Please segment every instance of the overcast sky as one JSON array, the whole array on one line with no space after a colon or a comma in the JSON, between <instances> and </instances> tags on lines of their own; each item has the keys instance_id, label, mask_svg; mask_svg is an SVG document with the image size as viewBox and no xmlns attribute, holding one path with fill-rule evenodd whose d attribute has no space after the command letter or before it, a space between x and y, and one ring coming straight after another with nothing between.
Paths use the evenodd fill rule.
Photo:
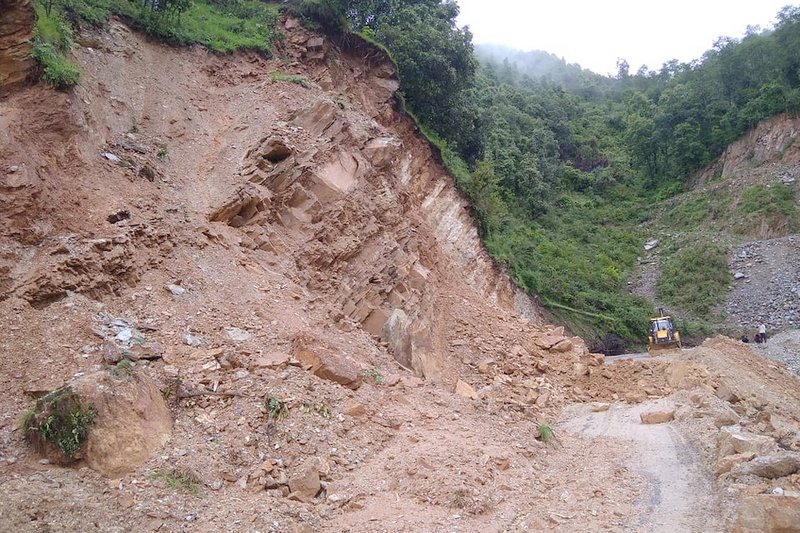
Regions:
<instances>
[{"instance_id":1,"label":"overcast sky","mask_svg":"<svg viewBox=\"0 0 800 533\"><path fill-rule=\"evenodd\" d=\"M476 43L504 44L524 51L543 50L564 58L569 63L577 63L600 74L616 74L617 57L627 59L632 74L643 64L657 71L665 61L675 59L685 62L700 58L719 36L742 37L748 25L772 26L779 10L786 4L797 5L789 0L488 0L456 0L460 7L459 26L469 25Z\"/></svg>"}]
</instances>

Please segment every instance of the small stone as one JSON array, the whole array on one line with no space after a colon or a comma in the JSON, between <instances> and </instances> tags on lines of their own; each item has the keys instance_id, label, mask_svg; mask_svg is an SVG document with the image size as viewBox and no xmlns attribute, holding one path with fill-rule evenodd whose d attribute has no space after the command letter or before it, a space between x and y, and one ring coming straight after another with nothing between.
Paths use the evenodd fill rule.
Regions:
<instances>
[{"instance_id":1,"label":"small stone","mask_svg":"<svg viewBox=\"0 0 800 533\"><path fill-rule=\"evenodd\" d=\"M104 152L102 155L104 158L110 161L115 163L119 163L121 162L121 158L117 156L117 155L110 152Z\"/></svg>"},{"instance_id":2,"label":"small stone","mask_svg":"<svg viewBox=\"0 0 800 533\"><path fill-rule=\"evenodd\" d=\"M186 291L186 289L178 285L172 284L168 284L167 286L166 284L166 289L174 295L177 296L183 295Z\"/></svg>"},{"instance_id":3,"label":"small stone","mask_svg":"<svg viewBox=\"0 0 800 533\"><path fill-rule=\"evenodd\" d=\"M736 272L734 275L734 279L737 280L743 279L747 276L744 273L740 272Z\"/></svg>"},{"instance_id":4,"label":"small stone","mask_svg":"<svg viewBox=\"0 0 800 533\"><path fill-rule=\"evenodd\" d=\"M318 470L314 467L308 467L302 475L293 478L288 481L288 485L291 493L297 496L302 501L309 501L314 499L321 489L321 484Z\"/></svg>"},{"instance_id":5,"label":"small stone","mask_svg":"<svg viewBox=\"0 0 800 533\"><path fill-rule=\"evenodd\" d=\"M18 170L19 172L19 166L15 165L13 165L9 167L8 172L12 174L17 172Z\"/></svg>"},{"instance_id":6,"label":"small stone","mask_svg":"<svg viewBox=\"0 0 800 533\"><path fill-rule=\"evenodd\" d=\"M564 353L573 350L573 343L569 339L565 339L550 348L550 350L559 353Z\"/></svg>"},{"instance_id":7,"label":"small stone","mask_svg":"<svg viewBox=\"0 0 800 533\"><path fill-rule=\"evenodd\" d=\"M199 336L195 336L188 333L183 335L183 341L186 345L194 347L198 347L202 346L203 342Z\"/></svg>"},{"instance_id":8,"label":"small stone","mask_svg":"<svg viewBox=\"0 0 800 533\"><path fill-rule=\"evenodd\" d=\"M237 343L244 342L251 338L251 334L248 332L239 328L232 327L225 328L227 336L233 341Z\"/></svg>"},{"instance_id":9,"label":"small stone","mask_svg":"<svg viewBox=\"0 0 800 533\"><path fill-rule=\"evenodd\" d=\"M472 399L478 399L478 394L472 386L461 380L458 380L455 389L455 393L461 396Z\"/></svg>"},{"instance_id":10,"label":"small stone","mask_svg":"<svg viewBox=\"0 0 800 533\"><path fill-rule=\"evenodd\" d=\"M737 465L752 460L755 456L754 452L730 455L720 458L717 462L715 468L715 474L720 475L731 471L732 468Z\"/></svg>"},{"instance_id":11,"label":"small stone","mask_svg":"<svg viewBox=\"0 0 800 533\"><path fill-rule=\"evenodd\" d=\"M611 408L609 403L599 402L591 402L590 406L592 412L602 412L607 411Z\"/></svg>"},{"instance_id":12,"label":"small stone","mask_svg":"<svg viewBox=\"0 0 800 533\"><path fill-rule=\"evenodd\" d=\"M278 369L283 368L289 365L291 359L290 355L279 352L271 352L256 358L250 365L250 370L267 369Z\"/></svg>"},{"instance_id":13,"label":"small stone","mask_svg":"<svg viewBox=\"0 0 800 533\"><path fill-rule=\"evenodd\" d=\"M361 417L367 415L366 409L363 404L355 400L349 400L343 405L342 411L345 415L353 417Z\"/></svg>"},{"instance_id":14,"label":"small stone","mask_svg":"<svg viewBox=\"0 0 800 533\"><path fill-rule=\"evenodd\" d=\"M674 419L675 412L675 408L663 408L659 409L656 409L640 413L640 419L643 424L658 424L668 422Z\"/></svg>"}]
</instances>

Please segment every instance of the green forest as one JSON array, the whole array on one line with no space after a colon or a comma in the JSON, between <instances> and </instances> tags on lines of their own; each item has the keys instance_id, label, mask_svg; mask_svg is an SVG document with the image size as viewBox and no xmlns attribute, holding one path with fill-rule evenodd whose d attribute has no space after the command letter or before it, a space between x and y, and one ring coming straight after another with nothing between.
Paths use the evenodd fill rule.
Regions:
<instances>
[{"instance_id":1,"label":"green forest","mask_svg":"<svg viewBox=\"0 0 800 533\"><path fill-rule=\"evenodd\" d=\"M495 47L474 47L469 29L457 27L458 4L452 0L299 0L281 3L246 0L36 0L40 23L37 46L46 70L48 53L61 62L70 27L79 24L102 24L114 13L153 35L180 45L197 42L223 53L244 47L270 53L280 9L292 11L311 27L335 36L354 33L386 49L397 65L401 80L400 103L416 120L470 200L489 254L506 266L514 281L534 296L556 317L589 340L611 334L631 342L643 340L654 303L625 291L648 237L645 225L664 212L656 207L687 192L692 175L713 161L733 141L762 120L782 113L800 114L800 7L787 7L776 14L776 25L768 30L750 29L745 36L719 38L703 56L689 63L669 61L656 71L641 67L634 73L623 59L614 78L598 75L544 52L521 52ZM727 294L727 248L699 235L688 238L680 245L667 245L665 264L657 286L659 300L682 312L687 333L707 331L719 322L713 310ZM700 227L728 207L718 198L696 198L676 204L660 222L674 228ZM794 189L788 198L766 196L793 226L798 223ZM80 73L65 82L53 85L69 86Z\"/></svg>"}]
</instances>

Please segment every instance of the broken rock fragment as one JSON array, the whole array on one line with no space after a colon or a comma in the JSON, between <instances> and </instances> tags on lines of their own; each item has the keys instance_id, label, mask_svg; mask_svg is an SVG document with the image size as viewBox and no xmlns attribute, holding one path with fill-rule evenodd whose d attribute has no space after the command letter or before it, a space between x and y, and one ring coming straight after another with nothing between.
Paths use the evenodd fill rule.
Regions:
<instances>
[{"instance_id":1,"label":"broken rock fragment","mask_svg":"<svg viewBox=\"0 0 800 533\"><path fill-rule=\"evenodd\" d=\"M668 422L674 419L675 413L675 408L661 408L642 412L640 414L640 419L643 424L658 424Z\"/></svg>"},{"instance_id":2,"label":"broken rock fragment","mask_svg":"<svg viewBox=\"0 0 800 533\"><path fill-rule=\"evenodd\" d=\"M358 389L362 383L360 368L354 361L339 355L330 347L320 339L308 332L300 332L294 337L292 345L294 357L315 375L321 378L338 383L353 390Z\"/></svg>"},{"instance_id":3,"label":"broken rock fragment","mask_svg":"<svg viewBox=\"0 0 800 533\"><path fill-rule=\"evenodd\" d=\"M458 380L455 389L455 393L461 396L472 399L478 399L478 394L472 386L461 380Z\"/></svg>"},{"instance_id":4,"label":"broken rock fragment","mask_svg":"<svg viewBox=\"0 0 800 533\"><path fill-rule=\"evenodd\" d=\"M308 467L301 475L292 478L288 481L288 485L291 492L289 496L300 501L307 502L312 501L321 490L321 485L319 471L313 467Z\"/></svg>"}]
</instances>

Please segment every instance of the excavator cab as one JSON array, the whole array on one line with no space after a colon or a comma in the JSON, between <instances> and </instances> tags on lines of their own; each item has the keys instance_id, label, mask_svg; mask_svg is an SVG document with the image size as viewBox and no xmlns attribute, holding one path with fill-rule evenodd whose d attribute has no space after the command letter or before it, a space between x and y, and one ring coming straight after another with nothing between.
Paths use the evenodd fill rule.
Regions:
<instances>
[{"instance_id":1,"label":"excavator cab","mask_svg":"<svg viewBox=\"0 0 800 533\"><path fill-rule=\"evenodd\" d=\"M673 321L671 317L664 314L663 309L659 309L659 316L650 319L648 351L652 354L659 351L681 348L680 332L676 329Z\"/></svg>"}]
</instances>

